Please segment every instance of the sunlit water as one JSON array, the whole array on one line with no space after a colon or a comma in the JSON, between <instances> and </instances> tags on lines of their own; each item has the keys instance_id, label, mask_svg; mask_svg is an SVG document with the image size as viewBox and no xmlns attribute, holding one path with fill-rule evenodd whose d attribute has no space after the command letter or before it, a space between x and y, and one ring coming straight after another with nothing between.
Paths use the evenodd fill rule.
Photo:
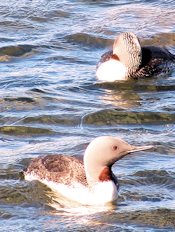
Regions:
<instances>
[{"instance_id":1,"label":"sunlit water","mask_svg":"<svg viewBox=\"0 0 175 232\"><path fill-rule=\"evenodd\" d=\"M174 99L175 89L175 69L167 76L145 80L129 81L122 83L97 83L95 76L95 67L101 55L110 48L114 39L120 32L131 31L139 36L142 44L156 44L167 46L171 52L175 54L175 1L109 1L88 1L24 0L20 1L12 0L0 0L0 64L1 68L0 81L0 231L163 231L175 231L175 103ZM54 203L53 195L47 187L39 183L21 180L19 173L25 168L32 158L46 154L62 153L67 154L83 154L85 147L95 137L101 135L116 135L135 145L153 144L156 148L152 151L142 152L128 156L114 165L113 171L118 177L120 184L120 190L117 205L109 208L83 207L69 203L63 204Z\"/></svg>"}]
</instances>

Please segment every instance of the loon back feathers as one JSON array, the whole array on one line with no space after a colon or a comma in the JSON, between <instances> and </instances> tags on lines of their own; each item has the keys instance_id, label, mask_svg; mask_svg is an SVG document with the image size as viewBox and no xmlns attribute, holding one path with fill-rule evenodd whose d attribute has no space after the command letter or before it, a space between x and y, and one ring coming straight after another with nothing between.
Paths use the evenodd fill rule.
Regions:
<instances>
[{"instance_id":1,"label":"loon back feathers","mask_svg":"<svg viewBox=\"0 0 175 232\"><path fill-rule=\"evenodd\" d=\"M158 59L164 61L170 61L175 62L175 55L169 52L166 48L162 47L150 46L143 46L142 49L142 61L141 65L142 67L146 65L153 59Z\"/></svg>"},{"instance_id":2,"label":"loon back feathers","mask_svg":"<svg viewBox=\"0 0 175 232\"><path fill-rule=\"evenodd\" d=\"M83 160L79 156L75 156L55 155L48 155L42 158L37 158L33 160L31 164L28 167L26 172L25 173L26 175L34 172L34 176L38 177L42 180L46 179L49 181L54 181L63 182L68 185L71 185L72 178L73 180L76 175L77 181L83 182L82 183L86 186L87 186L87 182L85 173L84 168Z\"/></svg>"},{"instance_id":3,"label":"loon back feathers","mask_svg":"<svg viewBox=\"0 0 175 232\"><path fill-rule=\"evenodd\" d=\"M133 78L146 77L150 77L154 75L157 75L169 73L171 70L175 65L175 55L169 52L166 48L162 47L150 46L143 46L142 49L142 61L140 66L138 70L133 77Z\"/></svg>"}]
</instances>

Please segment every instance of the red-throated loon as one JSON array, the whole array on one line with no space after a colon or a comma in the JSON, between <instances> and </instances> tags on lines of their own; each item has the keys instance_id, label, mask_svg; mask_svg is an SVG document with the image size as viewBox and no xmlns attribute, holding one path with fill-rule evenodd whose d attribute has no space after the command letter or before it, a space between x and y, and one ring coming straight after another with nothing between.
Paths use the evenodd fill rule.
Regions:
<instances>
[{"instance_id":1,"label":"red-throated loon","mask_svg":"<svg viewBox=\"0 0 175 232\"><path fill-rule=\"evenodd\" d=\"M130 32L126 32L119 35L115 40L113 46L113 50L103 54L97 66L96 75L99 80L112 82L118 80L125 80L134 78L145 77L149 77L160 74L169 72L175 64L175 55L170 53L166 48L154 46L141 46L139 40L135 34Z\"/></svg>"},{"instance_id":2,"label":"red-throated loon","mask_svg":"<svg viewBox=\"0 0 175 232\"><path fill-rule=\"evenodd\" d=\"M117 178L112 171L111 168L114 163L130 153L144 150L152 148L152 146L134 146L130 145L126 142L118 138L110 136L102 136L96 138L90 143L85 151L84 158L84 162L80 159L72 156L60 155L48 155L44 157L35 158L28 167L24 174L26 180L37 180L45 184L49 187L55 192L62 195L71 200L75 201L84 205L105 205L106 203L113 202L117 199L118 191L118 183Z\"/></svg>"}]
</instances>

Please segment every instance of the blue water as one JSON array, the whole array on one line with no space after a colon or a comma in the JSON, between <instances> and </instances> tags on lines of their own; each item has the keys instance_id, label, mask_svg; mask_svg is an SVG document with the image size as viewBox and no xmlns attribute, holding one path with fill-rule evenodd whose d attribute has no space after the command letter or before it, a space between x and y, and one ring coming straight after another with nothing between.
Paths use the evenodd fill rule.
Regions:
<instances>
[{"instance_id":1,"label":"blue water","mask_svg":"<svg viewBox=\"0 0 175 232\"><path fill-rule=\"evenodd\" d=\"M24 0L20 1L12 0L1 0L0 5L0 65L1 69L0 78L0 231L167 231L175 231L175 103L175 69L166 76L122 83L99 83L95 76L95 68L100 56L112 46L113 41L120 32L131 31L138 35L142 44L151 44L165 46L175 54L175 1L128 1L88 1ZM80 207L75 209L61 207L56 209L48 206L53 195L47 187L38 183L30 183L21 179L19 174L33 158L46 154L83 154L86 146L93 138L102 135L111 135L118 136L135 145L153 144L155 147L151 152L142 152L128 156L116 163L113 168L113 172L117 175L120 183L120 189L118 203L114 208L105 211L93 208Z\"/></svg>"}]
</instances>

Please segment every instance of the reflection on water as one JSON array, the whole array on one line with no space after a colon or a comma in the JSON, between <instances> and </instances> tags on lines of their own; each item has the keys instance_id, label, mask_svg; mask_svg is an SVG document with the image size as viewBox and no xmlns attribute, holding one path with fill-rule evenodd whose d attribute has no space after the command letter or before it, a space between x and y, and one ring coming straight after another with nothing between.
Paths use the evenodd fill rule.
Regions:
<instances>
[{"instance_id":1,"label":"reflection on water","mask_svg":"<svg viewBox=\"0 0 175 232\"><path fill-rule=\"evenodd\" d=\"M95 68L100 56L112 46L114 40L119 33L126 31L132 31L138 35L142 44L167 46L171 52L175 54L175 44L174 23L175 5L174 1L113 1L66 1L60 2L55 0L27 1L13 1L0 1L0 23L1 27L0 36L0 63L1 67L0 82L0 217L2 221L0 231L126 231L173 231L175 227L175 187L174 183L175 173L175 126L175 107L174 98L175 86L174 82L175 70L167 76L159 77L152 79L110 83L98 83L95 77ZM61 204L56 203L54 193L45 186L37 182L28 182L22 179L20 173L27 166L31 159L41 155L61 153L69 155L82 155L88 143L95 137L101 135L110 135L119 136L132 144L151 144L155 147L153 151L133 154L116 163L113 169L119 180L120 184L119 198L115 206L108 208L85 207L72 205L64 199Z\"/></svg>"},{"instance_id":2,"label":"reflection on water","mask_svg":"<svg viewBox=\"0 0 175 232\"><path fill-rule=\"evenodd\" d=\"M140 100L141 100L139 95L133 90L129 91L123 91L121 90L119 91L107 89L105 90L106 94L105 94L101 97L104 103L107 104L111 105L118 108L131 109L140 105Z\"/></svg>"}]
</instances>

